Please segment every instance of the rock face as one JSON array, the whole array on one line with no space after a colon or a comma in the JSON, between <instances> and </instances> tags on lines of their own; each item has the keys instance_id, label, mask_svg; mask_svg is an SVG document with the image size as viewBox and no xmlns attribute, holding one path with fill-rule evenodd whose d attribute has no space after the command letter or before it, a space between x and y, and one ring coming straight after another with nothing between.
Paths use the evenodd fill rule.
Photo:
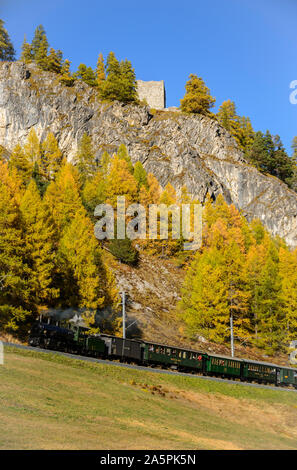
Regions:
<instances>
[{"instance_id":1,"label":"rock face","mask_svg":"<svg viewBox=\"0 0 297 470\"><path fill-rule=\"evenodd\" d=\"M132 105L123 105L117 102L110 104L102 103L97 99L95 91L82 83L76 83L73 88L65 87L58 83L56 74L42 72L33 65L28 66L19 62L9 63L0 63L0 144L10 151L18 143L24 143L31 128L34 127L39 137L43 140L49 131L54 133L64 153L70 159L74 158L78 143L84 132L92 136L94 144L98 150L98 157L105 150L113 154L122 142L126 145L133 161L141 160L147 171L155 173L163 187L170 181L179 193L182 186L186 185L190 193L203 203L208 193L214 200L221 192L229 203L233 203L250 219L259 218L272 234L282 236L291 247L297 246L297 194L289 190L286 185L275 178L263 175L246 163L233 138L217 122L202 116L187 116L179 112L161 111L151 114L149 107Z\"/></svg>"}]
</instances>

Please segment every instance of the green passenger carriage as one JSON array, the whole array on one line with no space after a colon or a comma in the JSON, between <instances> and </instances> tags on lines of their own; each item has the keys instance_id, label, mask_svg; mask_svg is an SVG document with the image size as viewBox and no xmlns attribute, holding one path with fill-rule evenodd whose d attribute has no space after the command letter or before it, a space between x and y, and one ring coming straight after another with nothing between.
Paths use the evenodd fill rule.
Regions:
<instances>
[{"instance_id":1,"label":"green passenger carriage","mask_svg":"<svg viewBox=\"0 0 297 470\"><path fill-rule=\"evenodd\" d=\"M268 383L277 384L278 376L278 370L281 368L274 364L254 361L250 360L244 360L243 372L242 375L244 380L249 381L255 381L264 383Z\"/></svg>"},{"instance_id":2,"label":"green passenger carriage","mask_svg":"<svg viewBox=\"0 0 297 470\"><path fill-rule=\"evenodd\" d=\"M204 373L205 364L205 360L207 355L200 352L189 350L181 349L179 348L152 343L146 343L144 347L144 361L149 364L154 364L168 366L172 366L177 368L181 370L189 370L193 369Z\"/></svg>"},{"instance_id":3,"label":"green passenger carriage","mask_svg":"<svg viewBox=\"0 0 297 470\"><path fill-rule=\"evenodd\" d=\"M206 374L225 377L241 378L241 372L243 361L240 359L227 357L227 356L211 354L212 355L208 355L206 362Z\"/></svg>"}]
</instances>

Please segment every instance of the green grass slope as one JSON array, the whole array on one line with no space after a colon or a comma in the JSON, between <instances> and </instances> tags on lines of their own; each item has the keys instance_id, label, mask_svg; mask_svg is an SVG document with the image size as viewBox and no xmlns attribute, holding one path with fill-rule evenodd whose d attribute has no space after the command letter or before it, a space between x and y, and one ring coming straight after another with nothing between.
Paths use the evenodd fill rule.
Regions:
<instances>
[{"instance_id":1,"label":"green grass slope","mask_svg":"<svg viewBox=\"0 0 297 470\"><path fill-rule=\"evenodd\" d=\"M152 373L86 362L55 355L5 348L5 364L0 367L0 449L7 449L297 449L297 395L291 392L267 390L202 380L197 378Z\"/></svg>"}]
</instances>

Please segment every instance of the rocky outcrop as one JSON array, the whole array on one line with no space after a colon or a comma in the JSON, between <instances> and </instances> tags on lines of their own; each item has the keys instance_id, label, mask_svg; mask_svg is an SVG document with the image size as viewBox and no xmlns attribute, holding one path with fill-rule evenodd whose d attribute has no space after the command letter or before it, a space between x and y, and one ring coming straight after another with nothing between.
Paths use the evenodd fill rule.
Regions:
<instances>
[{"instance_id":1,"label":"rocky outcrop","mask_svg":"<svg viewBox=\"0 0 297 470\"><path fill-rule=\"evenodd\" d=\"M258 217L274 236L278 234L285 239L290 246L297 246L297 195L288 189L286 185L275 178L263 175L246 163L233 138L215 121L202 116L187 116L179 112L161 111L151 114L149 107L132 105L123 105L117 102L110 104L103 103L98 100L95 91L82 83L76 83L73 88L64 87L58 81L56 75L39 71L33 64L28 66L19 62L11 63L0 63L0 144L10 151L18 143L24 143L31 128L34 127L39 137L43 139L50 130L55 134L64 153L70 159L74 158L79 140L85 131L92 136L94 144L98 150L98 158L105 149L112 154L122 142L126 145L133 161L141 160L147 170L155 174L163 186L171 182L179 192L183 185L187 185L189 192L203 202L208 193L213 199L222 192L228 203L234 203L250 219Z\"/></svg>"}]
</instances>

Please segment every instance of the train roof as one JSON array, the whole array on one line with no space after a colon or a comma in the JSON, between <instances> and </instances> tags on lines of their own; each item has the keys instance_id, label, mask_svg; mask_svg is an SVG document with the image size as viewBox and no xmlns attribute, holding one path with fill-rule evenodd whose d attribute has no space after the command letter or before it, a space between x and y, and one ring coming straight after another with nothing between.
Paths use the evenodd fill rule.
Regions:
<instances>
[{"instance_id":1,"label":"train roof","mask_svg":"<svg viewBox=\"0 0 297 470\"><path fill-rule=\"evenodd\" d=\"M205 355L209 354L201 351L200 351L188 348L172 345L158 343L151 341L143 341L143 343L148 344L156 345L157 346L169 348L173 349L177 349L179 350L192 352L200 354L205 354Z\"/></svg>"},{"instance_id":2,"label":"train roof","mask_svg":"<svg viewBox=\"0 0 297 470\"><path fill-rule=\"evenodd\" d=\"M103 333L99 333L99 337L115 338L117 339L124 340L123 338L119 336L111 335ZM125 341L126 340L128 341L132 341L140 343L144 343L146 342L140 339L129 338L125 338Z\"/></svg>"},{"instance_id":3,"label":"train roof","mask_svg":"<svg viewBox=\"0 0 297 470\"><path fill-rule=\"evenodd\" d=\"M219 358L231 360L240 362L244 362L244 360L240 358L228 356L218 354L208 353L207 353L210 357L214 357Z\"/></svg>"},{"instance_id":4,"label":"train roof","mask_svg":"<svg viewBox=\"0 0 297 470\"><path fill-rule=\"evenodd\" d=\"M254 364L259 364L268 366L273 367L280 368L288 370L293 370L296 372L297 372L297 368L292 368L294 367L280 365L273 363L265 362L261 361L257 361L246 359L244 359L244 362Z\"/></svg>"}]
</instances>

